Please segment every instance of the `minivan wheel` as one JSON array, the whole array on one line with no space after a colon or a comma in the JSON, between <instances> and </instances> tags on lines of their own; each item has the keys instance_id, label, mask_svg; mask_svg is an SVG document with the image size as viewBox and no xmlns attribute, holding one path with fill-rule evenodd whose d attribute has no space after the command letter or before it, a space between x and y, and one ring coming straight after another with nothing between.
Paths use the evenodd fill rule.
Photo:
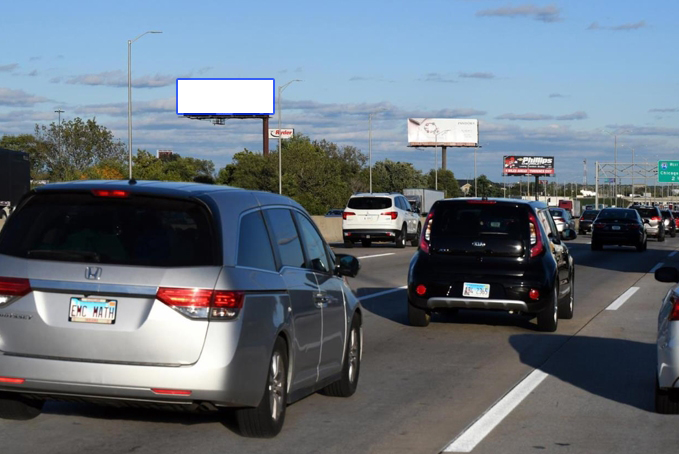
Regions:
<instances>
[{"instance_id":1,"label":"minivan wheel","mask_svg":"<svg viewBox=\"0 0 679 454\"><path fill-rule=\"evenodd\" d=\"M539 330L545 332L552 332L556 331L558 323L558 291L555 284L553 293L547 306L544 310L538 313L537 318L537 322Z\"/></svg>"},{"instance_id":2,"label":"minivan wheel","mask_svg":"<svg viewBox=\"0 0 679 454\"><path fill-rule=\"evenodd\" d=\"M409 300L407 304L408 308L408 319L411 326L425 327L429 325L431 317L430 313L423 309L413 306Z\"/></svg>"},{"instance_id":3,"label":"minivan wheel","mask_svg":"<svg viewBox=\"0 0 679 454\"><path fill-rule=\"evenodd\" d=\"M411 246L416 247L420 246L419 245L419 241L421 233L421 224L418 224L416 236L411 240Z\"/></svg>"},{"instance_id":4,"label":"minivan wheel","mask_svg":"<svg viewBox=\"0 0 679 454\"><path fill-rule=\"evenodd\" d=\"M21 396L10 393L0 393L0 419L19 420L28 420L33 419L40 415L45 401L40 400L34 400L26 399Z\"/></svg>"},{"instance_id":5,"label":"minivan wheel","mask_svg":"<svg viewBox=\"0 0 679 454\"><path fill-rule=\"evenodd\" d=\"M406 227L405 224L402 228L398 238L396 240L396 247L399 248L405 248L407 239L406 237L407 233Z\"/></svg>"},{"instance_id":6,"label":"minivan wheel","mask_svg":"<svg viewBox=\"0 0 679 454\"><path fill-rule=\"evenodd\" d=\"M664 389L659 387L657 376L656 375L655 396L655 409L657 413L664 414L679 414L679 390L671 388L669 389Z\"/></svg>"},{"instance_id":7,"label":"minivan wheel","mask_svg":"<svg viewBox=\"0 0 679 454\"><path fill-rule=\"evenodd\" d=\"M340 380L330 384L324 390L325 394L336 397L349 397L355 393L357 387L360 369L361 353L362 348L361 328L358 315L354 315L351 325L350 331L348 335L343 367Z\"/></svg>"},{"instance_id":8,"label":"minivan wheel","mask_svg":"<svg viewBox=\"0 0 679 454\"><path fill-rule=\"evenodd\" d=\"M664 242L665 240L665 233L663 230L662 234L659 234L657 238L657 241L660 242Z\"/></svg>"},{"instance_id":9,"label":"minivan wheel","mask_svg":"<svg viewBox=\"0 0 679 454\"><path fill-rule=\"evenodd\" d=\"M558 312L558 318L563 319L572 319L574 311L574 289L575 282L574 277L574 273L575 272L571 271L570 276L570 288L569 292L568 297L559 303Z\"/></svg>"},{"instance_id":10,"label":"minivan wheel","mask_svg":"<svg viewBox=\"0 0 679 454\"><path fill-rule=\"evenodd\" d=\"M268 438L276 436L280 431L283 425L285 417L287 394L287 379L288 359L286 346L283 338L277 337L269 365L265 391L258 407L240 409L236 411L238 425L242 434L249 437Z\"/></svg>"},{"instance_id":11,"label":"minivan wheel","mask_svg":"<svg viewBox=\"0 0 679 454\"><path fill-rule=\"evenodd\" d=\"M368 248L366 247L371 247L372 242L371 240L363 239L362 241L361 239L362 246Z\"/></svg>"}]
</instances>

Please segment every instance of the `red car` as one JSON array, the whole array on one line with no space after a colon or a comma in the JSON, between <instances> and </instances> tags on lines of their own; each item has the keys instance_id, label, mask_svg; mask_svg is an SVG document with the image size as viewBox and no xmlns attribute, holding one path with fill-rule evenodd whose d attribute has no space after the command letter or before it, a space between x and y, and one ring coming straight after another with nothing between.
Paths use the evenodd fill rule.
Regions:
<instances>
[{"instance_id":1,"label":"red car","mask_svg":"<svg viewBox=\"0 0 679 454\"><path fill-rule=\"evenodd\" d=\"M679 211L672 211L672 215L673 215L676 227L679 228Z\"/></svg>"}]
</instances>

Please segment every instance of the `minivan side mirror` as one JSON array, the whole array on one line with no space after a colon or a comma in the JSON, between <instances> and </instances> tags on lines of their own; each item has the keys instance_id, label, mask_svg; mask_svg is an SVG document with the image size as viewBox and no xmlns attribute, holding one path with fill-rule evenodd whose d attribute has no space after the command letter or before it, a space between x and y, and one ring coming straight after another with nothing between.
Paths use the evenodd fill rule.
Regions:
<instances>
[{"instance_id":1,"label":"minivan side mirror","mask_svg":"<svg viewBox=\"0 0 679 454\"><path fill-rule=\"evenodd\" d=\"M351 255L345 254L336 254L336 258L337 260L335 268L335 273L340 276L356 277L360 269L360 265L359 260L355 257Z\"/></svg>"},{"instance_id":2,"label":"minivan side mirror","mask_svg":"<svg viewBox=\"0 0 679 454\"><path fill-rule=\"evenodd\" d=\"M577 238L577 234L574 229L567 228L563 230L562 235L562 239L566 241L568 241L573 240Z\"/></svg>"},{"instance_id":3,"label":"minivan side mirror","mask_svg":"<svg viewBox=\"0 0 679 454\"><path fill-rule=\"evenodd\" d=\"M661 267L655 271L655 278L657 281L674 283L679 282L679 271L677 268L668 266L666 267Z\"/></svg>"}]
</instances>

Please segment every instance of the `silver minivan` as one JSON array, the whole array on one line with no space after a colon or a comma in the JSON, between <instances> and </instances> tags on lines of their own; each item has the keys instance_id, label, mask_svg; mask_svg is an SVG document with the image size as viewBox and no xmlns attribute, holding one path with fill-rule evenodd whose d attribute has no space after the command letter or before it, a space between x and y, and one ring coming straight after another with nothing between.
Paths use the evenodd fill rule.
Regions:
<instances>
[{"instance_id":1,"label":"silver minivan","mask_svg":"<svg viewBox=\"0 0 679 454\"><path fill-rule=\"evenodd\" d=\"M349 255L333 254L304 208L289 198L268 193L201 184L130 181L83 181L42 186L28 194L0 232L0 418L29 419L38 415L46 399L104 402L116 404L173 404L189 409L217 410L234 408L243 435L269 437L278 434L283 424L286 405L322 388L328 395L351 396L358 383L362 345L361 305L343 279L358 274L359 260Z\"/></svg>"}]
</instances>

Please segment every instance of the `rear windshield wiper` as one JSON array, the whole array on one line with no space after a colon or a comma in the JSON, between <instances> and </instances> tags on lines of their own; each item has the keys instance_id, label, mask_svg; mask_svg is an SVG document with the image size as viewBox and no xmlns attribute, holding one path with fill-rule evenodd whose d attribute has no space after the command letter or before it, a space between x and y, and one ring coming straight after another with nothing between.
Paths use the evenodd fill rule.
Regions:
<instances>
[{"instance_id":1,"label":"rear windshield wiper","mask_svg":"<svg viewBox=\"0 0 679 454\"><path fill-rule=\"evenodd\" d=\"M30 250L26 255L30 258L53 260L76 261L89 261L99 263L101 259L99 254L95 252L89 251L61 250Z\"/></svg>"}]
</instances>

